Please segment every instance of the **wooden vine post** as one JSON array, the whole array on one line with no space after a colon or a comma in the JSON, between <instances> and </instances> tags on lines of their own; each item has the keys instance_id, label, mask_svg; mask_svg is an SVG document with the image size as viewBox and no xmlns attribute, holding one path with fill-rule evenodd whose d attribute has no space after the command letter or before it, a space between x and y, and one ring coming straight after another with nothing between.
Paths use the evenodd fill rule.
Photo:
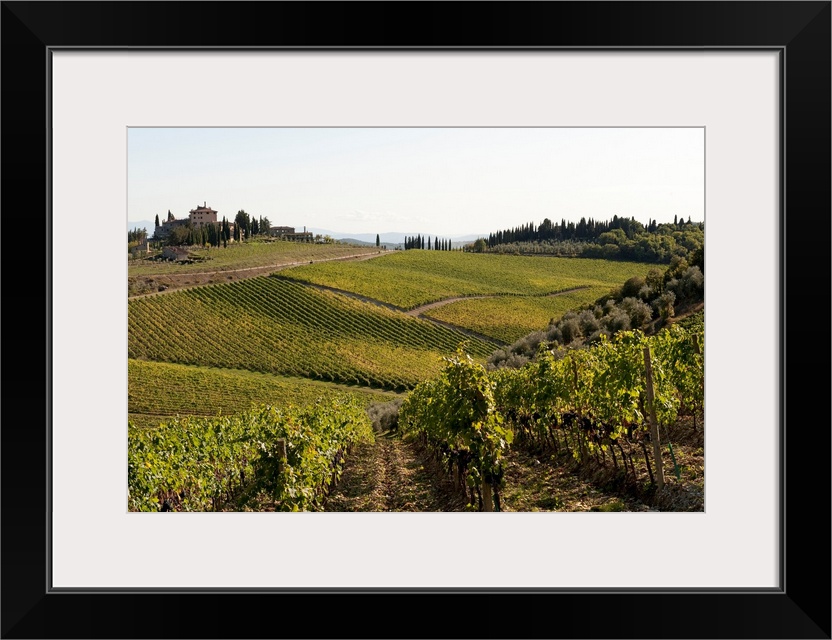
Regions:
<instances>
[{"instance_id":1,"label":"wooden vine post","mask_svg":"<svg viewBox=\"0 0 832 640\"><path fill-rule=\"evenodd\" d=\"M482 495L483 507L483 512L493 512L494 508L493 507L492 490L491 486L486 479L484 474L483 474L481 490Z\"/></svg>"},{"instance_id":2,"label":"wooden vine post","mask_svg":"<svg viewBox=\"0 0 832 640\"><path fill-rule=\"evenodd\" d=\"M277 450L277 455L278 465L277 470L279 475L282 475L286 467L287 454L286 439L284 438L280 438L276 440Z\"/></svg>"},{"instance_id":3,"label":"wooden vine post","mask_svg":"<svg viewBox=\"0 0 832 640\"><path fill-rule=\"evenodd\" d=\"M693 340L694 350L697 355L701 355L701 347L699 341L699 337L697 334L693 334ZM693 422L692 420L693 427L693 431L696 432L697 428L697 412L694 405L693 416ZM703 380L703 387L704 385L704 378Z\"/></svg>"},{"instance_id":4,"label":"wooden vine post","mask_svg":"<svg viewBox=\"0 0 832 640\"><path fill-rule=\"evenodd\" d=\"M646 373L646 383L647 405L654 459L656 468L656 482L659 492L664 488L664 479L660 446L659 433L654 403L655 399L654 392L651 359L649 346L644 346L644 357Z\"/></svg>"},{"instance_id":5,"label":"wooden vine post","mask_svg":"<svg viewBox=\"0 0 832 640\"><path fill-rule=\"evenodd\" d=\"M586 461L587 455L584 440L584 434L580 424L579 425L575 432L578 443L580 457L580 461L583 465ZM577 362L573 359L571 360L573 379L573 389L577 395L579 380Z\"/></svg>"},{"instance_id":6,"label":"wooden vine post","mask_svg":"<svg viewBox=\"0 0 832 640\"><path fill-rule=\"evenodd\" d=\"M276 482L276 493L274 497L277 498L278 493L282 490L284 473L286 469L287 452L286 439L284 438L278 438L276 441L276 454L277 462L276 469L277 477L275 478Z\"/></svg>"}]
</instances>

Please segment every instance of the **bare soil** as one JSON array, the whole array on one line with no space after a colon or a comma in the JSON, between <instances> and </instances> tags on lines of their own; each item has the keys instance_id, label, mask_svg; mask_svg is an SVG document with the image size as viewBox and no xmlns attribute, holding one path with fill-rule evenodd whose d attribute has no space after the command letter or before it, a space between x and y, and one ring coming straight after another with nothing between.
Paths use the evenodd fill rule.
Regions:
<instances>
[{"instance_id":1,"label":"bare soil","mask_svg":"<svg viewBox=\"0 0 832 640\"><path fill-rule=\"evenodd\" d=\"M128 298L135 298L165 293L177 290L212 284L226 283L269 274L299 265L337 260L360 261L374 258L385 254L379 253L349 255L301 262L279 263L263 266L189 273L148 275L128 277Z\"/></svg>"},{"instance_id":2,"label":"bare soil","mask_svg":"<svg viewBox=\"0 0 832 640\"><path fill-rule=\"evenodd\" d=\"M441 512L464 511L465 498L454 491L452 482L437 475L430 464L412 443L406 442L396 437L379 436L374 444L358 446L347 460L344 472L338 485L329 496L325 510L329 512Z\"/></svg>"},{"instance_id":3,"label":"bare soil","mask_svg":"<svg viewBox=\"0 0 832 640\"><path fill-rule=\"evenodd\" d=\"M695 429L689 416L675 425L669 438L673 448L673 458L664 440L662 452L666 486L659 496L648 482L645 460L634 459L641 482L624 481L611 465L579 464L567 455L556 455L551 452L531 452L515 446L504 462L504 486L500 492L501 510L505 512L660 511L704 511L704 437L700 418ZM326 511L390 511L444 512L476 510L467 505L469 499L462 491L455 489L452 478L434 462L430 453L419 449L417 445L389 434L378 438L375 444L357 447L347 459L343 477L328 499Z\"/></svg>"}]
</instances>

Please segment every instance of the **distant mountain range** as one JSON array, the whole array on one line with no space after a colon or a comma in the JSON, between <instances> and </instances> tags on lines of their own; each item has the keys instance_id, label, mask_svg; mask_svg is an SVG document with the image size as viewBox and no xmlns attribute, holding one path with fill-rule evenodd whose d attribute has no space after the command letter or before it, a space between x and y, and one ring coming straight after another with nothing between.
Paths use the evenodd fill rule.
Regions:
<instances>
[{"instance_id":1,"label":"distant mountain range","mask_svg":"<svg viewBox=\"0 0 832 640\"><path fill-rule=\"evenodd\" d=\"M308 228L309 231L315 234L326 235L339 240L350 240L375 245L376 234L370 233L355 234L334 232L330 230L315 228ZM419 232L406 233L396 232L378 233L380 243L390 245L400 244L404 242L405 237L413 237L419 235ZM480 235L471 234L463 236L454 236L450 238L454 247L468 242L472 242L478 238L483 237L488 237L488 234ZM440 236L440 239L447 239L447 236ZM428 234L422 234L427 240ZM435 237L430 234L431 240Z\"/></svg>"},{"instance_id":2,"label":"distant mountain range","mask_svg":"<svg viewBox=\"0 0 832 640\"><path fill-rule=\"evenodd\" d=\"M139 229L144 228L147 232L149 236L152 236L155 226L155 220L141 220L139 221L128 221L128 231L131 231L138 227Z\"/></svg>"},{"instance_id":3,"label":"distant mountain range","mask_svg":"<svg viewBox=\"0 0 832 640\"><path fill-rule=\"evenodd\" d=\"M306 229L314 234L326 235L338 240L350 241L357 244L375 245L376 233L364 233L360 234L336 232L330 230L310 227ZM395 245L403 243L405 238L419 235L418 232L409 233L390 232L379 234L380 244ZM146 220L132 221L128 220L128 231L138 228L144 228L151 237L155 228L155 220ZM451 237L452 246L456 247L476 240L481 237L487 238L489 234L467 234L469 235ZM442 239L447 239L447 236L438 236ZM422 234L426 239L429 234ZM430 234L431 240L435 237Z\"/></svg>"}]
</instances>

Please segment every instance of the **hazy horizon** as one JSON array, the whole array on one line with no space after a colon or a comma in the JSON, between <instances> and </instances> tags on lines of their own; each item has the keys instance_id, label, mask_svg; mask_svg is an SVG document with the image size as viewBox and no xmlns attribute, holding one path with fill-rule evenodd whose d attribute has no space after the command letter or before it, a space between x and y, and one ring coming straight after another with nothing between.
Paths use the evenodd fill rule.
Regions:
<instances>
[{"instance_id":1,"label":"hazy horizon","mask_svg":"<svg viewBox=\"0 0 832 640\"><path fill-rule=\"evenodd\" d=\"M267 216L271 224L326 229L341 234L421 233L445 237L484 234L546 219L578 222L581 217L603 220L619 217L672 222L675 217L704 221L704 128L526 128L128 128L128 223L166 217L168 210L177 218L187 218L189 210L204 203L231 220L241 208L254 217Z\"/></svg>"}]
</instances>

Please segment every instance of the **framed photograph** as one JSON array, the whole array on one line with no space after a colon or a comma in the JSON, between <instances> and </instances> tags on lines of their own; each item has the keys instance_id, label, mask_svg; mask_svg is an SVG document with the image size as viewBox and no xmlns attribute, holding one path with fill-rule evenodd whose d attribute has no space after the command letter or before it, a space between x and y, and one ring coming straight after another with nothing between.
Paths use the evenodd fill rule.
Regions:
<instances>
[{"instance_id":1,"label":"framed photograph","mask_svg":"<svg viewBox=\"0 0 832 640\"><path fill-rule=\"evenodd\" d=\"M130 127L128 131L128 507L131 512L509 512L703 512L705 508L704 421L704 283L705 127L330 127ZM187 192L214 194L210 203L188 204ZM649 378L643 347L651 349ZM656 418L654 436L646 416Z\"/></svg>"},{"instance_id":2,"label":"framed photograph","mask_svg":"<svg viewBox=\"0 0 832 640\"><path fill-rule=\"evenodd\" d=\"M829 430L817 398L828 398L828 331L812 331L794 308L816 281L829 292L830 237L830 2L423 4L336 3L2 3L5 228L19 229L21 201L46 214L25 219L42 230L40 244L20 232L4 238L6 341L3 442L3 637L830 637L829 519L798 508L810 494L823 514L829 504ZM191 341L215 336L221 321L241 323L241 310L200 298L193 304L215 315L172 315L157 305L210 283L212 292L239 282L259 301L289 295L231 273L263 267L255 256L231 270L219 263L222 242L272 251L279 242L294 268L267 285L334 304L330 288L403 309L436 302L407 299L408 278L417 273L413 261L441 257L439 241L464 257L465 229L482 238L482 251L501 244L492 207L546 200L565 208L565 193L610 209L604 197L640 188L645 234L662 191L689 188L667 178L688 154L679 138L661 149L615 137L615 132L691 135L708 274L705 481L702 508L618 509L600 500L593 509L500 509L507 496L486 490L493 469L475 476L468 510L517 512L477 513L273 513L276 509L220 508L194 486L155 487L141 501L129 504L125 416L153 419L183 411L186 396L173 368L206 362L163 361L154 349L179 345L169 326L187 327ZM348 256L344 251L381 255L382 239L351 238L329 232L374 234L367 222L409 224L433 204L418 193L417 174L438 185L436 148L446 148L446 203L466 179L477 204L423 217L424 226L446 224L424 248L426 229L400 226L400 257L411 262L393 276L398 286L374 279L371 291L337 281L338 272L325 266ZM313 365L336 348L304 323L294 340L293 359L271 357L260 368L286 376L290 363L318 383L413 389L368 355L358 365L339 350L340 364ZM367 208L342 212L352 227L324 228L309 201L344 196L352 190L374 191ZM181 255L167 247L171 263L212 260L215 268L148 261L140 246L147 239L190 233L187 244L213 247ZM438 334L463 326L477 341L501 329L472 319L485 314L430 315ZM237 385L240 402L269 391L254 373L196 380L206 394L219 385ZM148 273L126 272L123 224L160 217L130 241ZM239 193L280 188L282 219L249 204ZM598 228L597 252L627 249L630 229ZM407 628L354 622L357 607L380 606ZM223 157L228 166L210 178L219 195L184 194ZM511 133L504 155L514 161L483 162L494 154L487 135ZM406 16L415 33L383 33L368 28L379 20L396 23ZM156 327L141 336L133 328L139 305L127 308L127 292L140 302L147 322ZM635 149L627 174L610 161L616 147ZM267 164L263 146L291 150L282 166ZM279 615L311 604L322 620L301 621L297 615ZM228 354L254 348L257 325ZM490 294L484 289L452 289L444 298ZM681 243L687 220L666 221ZM410 208L384 200L411 190ZM610 189L578 189L588 175ZM569 453L607 458L603 446ZM150 457L130 457L131 465L154 469ZM320 312L344 320L347 305ZM186 514L135 513L137 510L191 510ZM549 164L556 148L572 163ZM631 198L620 219L637 219ZM290 349L272 339L258 351ZM185 424L182 433L200 434L200 426Z\"/></svg>"}]
</instances>

